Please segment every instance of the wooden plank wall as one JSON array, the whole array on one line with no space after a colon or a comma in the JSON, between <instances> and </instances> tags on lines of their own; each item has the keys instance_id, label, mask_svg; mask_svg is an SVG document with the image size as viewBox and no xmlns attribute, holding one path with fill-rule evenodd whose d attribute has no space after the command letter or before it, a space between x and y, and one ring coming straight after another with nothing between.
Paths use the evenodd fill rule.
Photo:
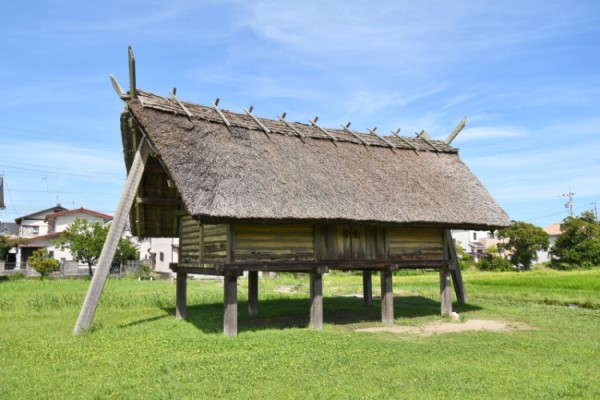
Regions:
<instances>
[{"instance_id":1,"label":"wooden plank wall","mask_svg":"<svg viewBox=\"0 0 600 400\"><path fill-rule=\"evenodd\" d=\"M203 237L203 244L202 248L203 262L209 262L214 261L223 262L227 261L227 249L228 225L224 224L214 225L206 224L208 225L203 225L203 229L202 233Z\"/></svg>"},{"instance_id":2,"label":"wooden plank wall","mask_svg":"<svg viewBox=\"0 0 600 400\"><path fill-rule=\"evenodd\" d=\"M407 228L387 228L387 239L388 257L391 259L431 260L440 259L444 259L444 233L443 229L431 228L405 227Z\"/></svg>"},{"instance_id":3,"label":"wooden plank wall","mask_svg":"<svg viewBox=\"0 0 600 400\"><path fill-rule=\"evenodd\" d=\"M295 261L314 260L315 254L315 248L314 227L311 225L239 225L234 227L235 237L234 251L235 257L235 261Z\"/></svg>"},{"instance_id":4,"label":"wooden plank wall","mask_svg":"<svg viewBox=\"0 0 600 400\"><path fill-rule=\"evenodd\" d=\"M200 263L202 259L201 247L202 239L202 228L196 220L192 219L188 213L180 217L180 235L179 264L193 264Z\"/></svg>"}]
</instances>

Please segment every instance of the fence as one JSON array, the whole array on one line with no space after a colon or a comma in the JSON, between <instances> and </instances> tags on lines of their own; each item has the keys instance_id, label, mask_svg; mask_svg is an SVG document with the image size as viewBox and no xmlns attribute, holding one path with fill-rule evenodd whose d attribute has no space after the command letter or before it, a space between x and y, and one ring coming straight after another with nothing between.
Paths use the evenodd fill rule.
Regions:
<instances>
[{"instance_id":1,"label":"fence","mask_svg":"<svg viewBox=\"0 0 600 400\"><path fill-rule=\"evenodd\" d=\"M89 276L89 269L87 265L83 265L76 261L62 261L58 270L52 272L50 275L56 277L82 277ZM26 263L20 263L0 261L0 277L5 276L11 276L19 274L30 277L38 277L41 275ZM124 264L112 264L109 275L118 277L135 276L139 274L141 265L149 265L145 262L141 261L129 261ZM92 266L92 271L95 272L96 267Z\"/></svg>"}]
</instances>

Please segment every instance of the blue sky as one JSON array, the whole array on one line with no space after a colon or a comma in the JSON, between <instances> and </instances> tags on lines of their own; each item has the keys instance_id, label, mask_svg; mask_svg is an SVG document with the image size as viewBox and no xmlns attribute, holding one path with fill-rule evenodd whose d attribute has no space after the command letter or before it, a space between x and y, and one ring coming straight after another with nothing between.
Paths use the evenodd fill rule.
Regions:
<instances>
[{"instance_id":1,"label":"blue sky","mask_svg":"<svg viewBox=\"0 0 600 400\"><path fill-rule=\"evenodd\" d=\"M128 85L127 46L132 45L136 56L138 88L164 95L175 86L179 98L206 105L219 96L223 108L239 112L253 104L257 115L271 119L285 111L290 120L304 122L318 114L321 125L336 128L350 120L357 131L376 126L381 134L400 127L407 137L425 128L434 138L444 139L465 115L468 125L452 144L461 149L461 156L510 216L542 226L561 221L567 214L564 193L575 192L575 214L592 208L592 202L600 200L600 2L590 1L317 1L102 1L2 2L0 15L0 174L4 174L6 210L0 210L0 220L5 221L54 205L57 199L65 207L84 207L112 214L125 180L118 116L123 107L107 79L111 72L124 88Z\"/></svg>"}]
</instances>

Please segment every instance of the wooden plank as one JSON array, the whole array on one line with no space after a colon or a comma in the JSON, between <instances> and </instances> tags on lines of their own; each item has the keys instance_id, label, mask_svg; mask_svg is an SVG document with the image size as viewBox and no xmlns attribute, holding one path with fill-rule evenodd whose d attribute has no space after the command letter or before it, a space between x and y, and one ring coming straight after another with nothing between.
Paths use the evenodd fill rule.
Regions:
<instances>
[{"instance_id":1,"label":"wooden plank","mask_svg":"<svg viewBox=\"0 0 600 400\"><path fill-rule=\"evenodd\" d=\"M322 282L322 274L317 270L313 270L310 274L310 326L314 329L319 330L323 330L323 305Z\"/></svg>"},{"instance_id":2,"label":"wooden plank","mask_svg":"<svg viewBox=\"0 0 600 400\"><path fill-rule=\"evenodd\" d=\"M150 149L146 139L143 138L138 148L131 166L126 182L125 187L119 201L114 218L110 226L109 232L103 246L96 270L91 282L74 329L72 334L77 335L82 333L90 327L112 263L120 239L124 231L128 216L130 210L134 199L135 194L143 176L144 168L149 155Z\"/></svg>"},{"instance_id":3,"label":"wooden plank","mask_svg":"<svg viewBox=\"0 0 600 400\"><path fill-rule=\"evenodd\" d=\"M227 273L224 277L224 334L227 336L233 337L237 336L238 331L237 324L237 291L238 275Z\"/></svg>"},{"instance_id":4,"label":"wooden plank","mask_svg":"<svg viewBox=\"0 0 600 400\"><path fill-rule=\"evenodd\" d=\"M392 274L392 270L389 268L383 268L380 275L381 279L381 314L383 323L394 324L394 310L393 297Z\"/></svg>"},{"instance_id":5,"label":"wooden plank","mask_svg":"<svg viewBox=\"0 0 600 400\"><path fill-rule=\"evenodd\" d=\"M236 261L285 261L314 260L315 254L315 228L311 225L293 225L289 226L267 225L236 225L235 230L235 247Z\"/></svg>"},{"instance_id":6,"label":"wooden plank","mask_svg":"<svg viewBox=\"0 0 600 400\"><path fill-rule=\"evenodd\" d=\"M284 119L285 118L285 114L284 112L282 116L277 115L277 116L281 122L282 122L290 129L300 138L303 143L306 143L304 139L304 135Z\"/></svg>"},{"instance_id":7,"label":"wooden plank","mask_svg":"<svg viewBox=\"0 0 600 400\"><path fill-rule=\"evenodd\" d=\"M271 133L269 129L261 122L259 121L257 117L252 114L252 108L251 106L249 111L245 108L243 108L247 115L249 115L255 122L264 132L267 136Z\"/></svg>"},{"instance_id":8,"label":"wooden plank","mask_svg":"<svg viewBox=\"0 0 600 400\"><path fill-rule=\"evenodd\" d=\"M448 252L449 259L451 260L450 267L451 275L456 297L459 303L464 304L467 302L467 296L464 284L460 267L453 238L452 238L450 230L446 230L446 240Z\"/></svg>"},{"instance_id":9,"label":"wooden plank","mask_svg":"<svg viewBox=\"0 0 600 400\"><path fill-rule=\"evenodd\" d=\"M164 198L148 197L144 197L136 196L136 204L159 205L177 206L181 204L181 200L174 198Z\"/></svg>"},{"instance_id":10,"label":"wooden plank","mask_svg":"<svg viewBox=\"0 0 600 400\"><path fill-rule=\"evenodd\" d=\"M137 98L136 82L135 59L132 48L130 45L128 48L129 76L130 80L130 99L132 100Z\"/></svg>"},{"instance_id":11,"label":"wooden plank","mask_svg":"<svg viewBox=\"0 0 600 400\"><path fill-rule=\"evenodd\" d=\"M189 118L191 119L193 116L191 113L185 106L175 95L171 90L168 91L171 96L188 117Z\"/></svg>"},{"instance_id":12,"label":"wooden plank","mask_svg":"<svg viewBox=\"0 0 600 400\"><path fill-rule=\"evenodd\" d=\"M415 146L406 139L398 134L399 130L399 128L396 132L392 131L393 135L398 139L413 149L417 155L419 154L418 151L417 147Z\"/></svg>"},{"instance_id":13,"label":"wooden plank","mask_svg":"<svg viewBox=\"0 0 600 400\"><path fill-rule=\"evenodd\" d=\"M312 120L308 119L312 126L316 127L319 130L326 135L329 139L333 141L333 143L337 142L338 139L327 131L317 124L318 117L315 117L314 120Z\"/></svg>"},{"instance_id":14,"label":"wooden plank","mask_svg":"<svg viewBox=\"0 0 600 400\"><path fill-rule=\"evenodd\" d=\"M258 271L249 271L248 276L248 311L249 315L256 315L258 312Z\"/></svg>"},{"instance_id":15,"label":"wooden plank","mask_svg":"<svg viewBox=\"0 0 600 400\"><path fill-rule=\"evenodd\" d=\"M441 315L451 315L452 311L452 297L451 290L450 271L447 266L440 270L440 297Z\"/></svg>"},{"instance_id":16,"label":"wooden plank","mask_svg":"<svg viewBox=\"0 0 600 400\"><path fill-rule=\"evenodd\" d=\"M185 319L186 315L186 308L187 286L187 273L183 272L177 272L176 277L176 320Z\"/></svg>"},{"instance_id":17,"label":"wooden plank","mask_svg":"<svg viewBox=\"0 0 600 400\"><path fill-rule=\"evenodd\" d=\"M418 137L423 140L432 148L433 148L436 153L439 153L440 150L432 143L428 134L425 130L422 130L421 132L417 134Z\"/></svg>"},{"instance_id":18,"label":"wooden plank","mask_svg":"<svg viewBox=\"0 0 600 400\"><path fill-rule=\"evenodd\" d=\"M370 143L366 142L363 138L359 136L359 134L349 129L350 123L346 124L348 125L342 125L340 126L344 129L343 130L349 133L358 140L364 145L368 147L369 145L370 147Z\"/></svg>"},{"instance_id":19,"label":"wooden plank","mask_svg":"<svg viewBox=\"0 0 600 400\"><path fill-rule=\"evenodd\" d=\"M465 116L459 123L451 133L450 133L445 142L449 145L455 138L465 126L466 124L467 117Z\"/></svg>"},{"instance_id":20,"label":"wooden plank","mask_svg":"<svg viewBox=\"0 0 600 400\"><path fill-rule=\"evenodd\" d=\"M364 270L363 273L363 299L365 306L369 306L372 305L373 301L372 294L372 271L368 270Z\"/></svg>"}]
</instances>

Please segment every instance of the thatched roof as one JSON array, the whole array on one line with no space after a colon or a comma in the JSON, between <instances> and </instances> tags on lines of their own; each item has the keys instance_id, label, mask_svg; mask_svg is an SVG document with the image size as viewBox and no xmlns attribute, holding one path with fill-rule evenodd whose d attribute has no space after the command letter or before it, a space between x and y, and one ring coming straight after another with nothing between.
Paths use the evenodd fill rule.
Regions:
<instances>
[{"instance_id":1,"label":"thatched roof","mask_svg":"<svg viewBox=\"0 0 600 400\"><path fill-rule=\"evenodd\" d=\"M267 133L248 115L222 111L229 128L215 109L184 102L185 111L176 101L140 91L136 99L128 102L122 121L127 168L131 163L133 147L128 120L132 117L147 136L160 162L174 182L186 211L199 220L210 222L233 220L272 221L339 221L440 226L451 228L491 229L510 225L509 217L461 160L456 149L441 141L428 141L418 138L379 137L362 133L354 135L341 129L325 129L336 141L316 127L298 123L289 123L294 129L280 121L258 118L271 133Z\"/></svg>"}]
</instances>

